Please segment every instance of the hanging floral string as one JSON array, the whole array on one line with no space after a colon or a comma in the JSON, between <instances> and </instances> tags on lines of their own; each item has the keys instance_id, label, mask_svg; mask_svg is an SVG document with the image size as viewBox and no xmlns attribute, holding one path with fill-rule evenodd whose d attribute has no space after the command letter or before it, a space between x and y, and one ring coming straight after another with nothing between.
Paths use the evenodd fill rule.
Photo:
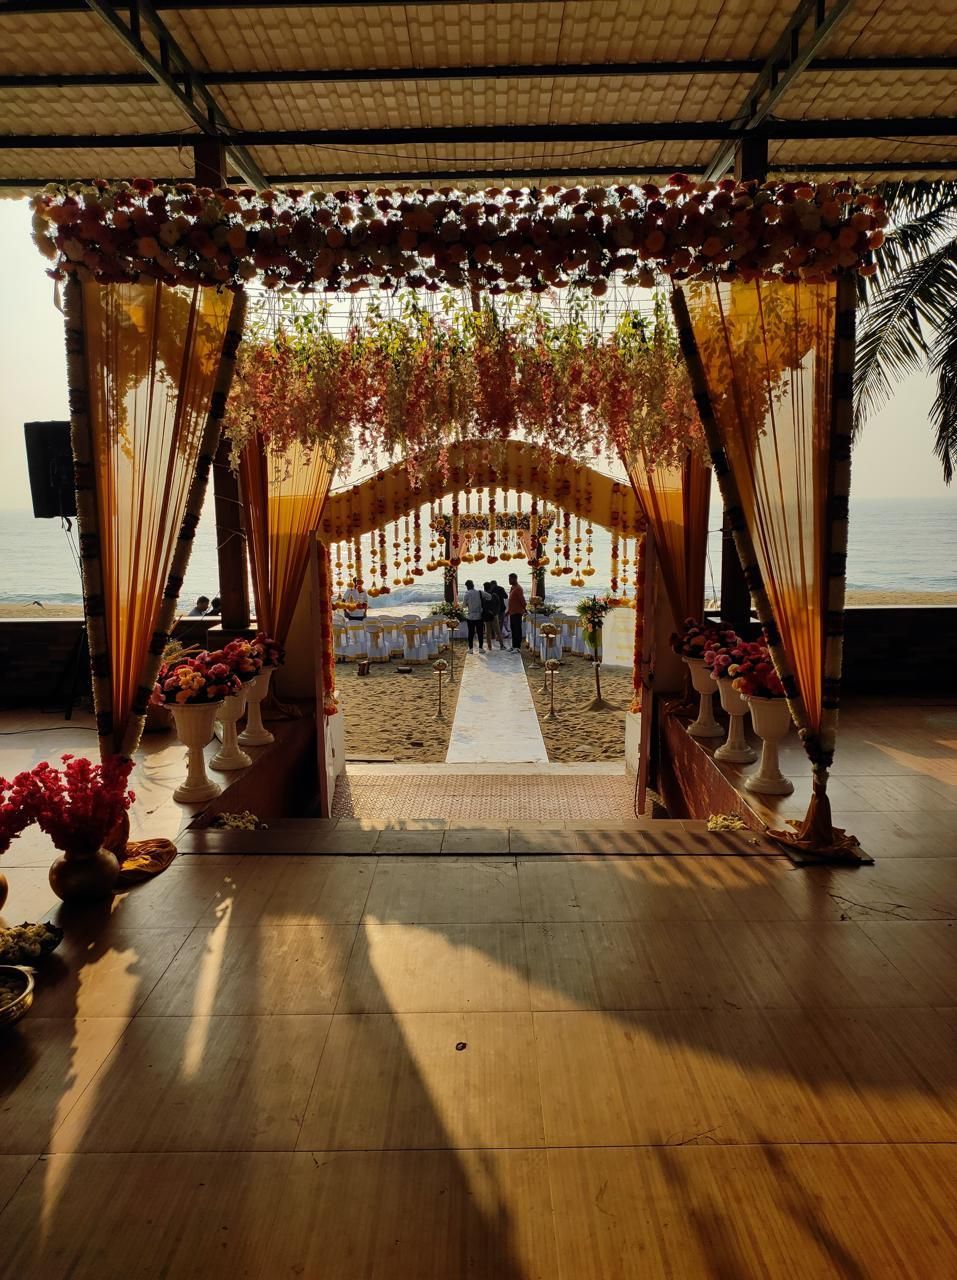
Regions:
<instances>
[{"instance_id":1,"label":"hanging floral string","mask_svg":"<svg viewBox=\"0 0 957 1280\"><path fill-rule=\"evenodd\" d=\"M354 556L355 576L358 582L358 589L364 590L364 576L362 558L362 552L360 535L356 534L354 541Z\"/></svg>"},{"instance_id":2,"label":"hanging floral string","mask_svg":"<svg viewBox=\"0 0 957 1280\"><path fill-rule=\"evenodd\" d=\"M617 532L613 532L611 541L610 564L610 590L612 595L617 595L619 590L619 557L620 553L619 542L619 536Z\"/></svg>"},{"instance_id":3,"label":"hanging floral string","mask_svg":"<svg viewBox=\"0 0 957 1280\"><path fill-rule=\"evenodd\" d=\"M423 576L423 570L421 566L422 550L421 513L420 508L416 507L413 516L413 563L412 573L413 577Z\"/></svg>"},{"instance_id":4,"label":"hanging floral string","mask_svg":"<svg viewBox=\"0 0 957 1280\"><path fill-rule=\"evenodd\" d=\"M379 590L379 595L385 595L390 594L391 590L388 584L388 564L386 540L386 532L385 528L380 528L378 532L380 585Z\"/></svg>"},{"instance_id":5,"label":"hanging floral string","mask_svg":"<svg viewBox=\"0 0 957 1280\"><path fill-rule=\"evenodd\" d=\"M496 538L496 496L497 490L489 486L488 493L488 503L487 563L491 565L497 562L499 558L497 553Z\"/></svg>"},{"instance_id":6,"label":"hanging floral string","mask_svg":"<svg viewBox=\"0 0 957 1280\"><path fill-rule=\"evenodd\" d=\"M630 710L634 712L640 712L642 703L643 676L642 667L644 652L645 574L646 536L643 535L636 539L634 608L635 612L634 647L632 676L633 686L633 694Z\"/></svg>"}]
</instances>

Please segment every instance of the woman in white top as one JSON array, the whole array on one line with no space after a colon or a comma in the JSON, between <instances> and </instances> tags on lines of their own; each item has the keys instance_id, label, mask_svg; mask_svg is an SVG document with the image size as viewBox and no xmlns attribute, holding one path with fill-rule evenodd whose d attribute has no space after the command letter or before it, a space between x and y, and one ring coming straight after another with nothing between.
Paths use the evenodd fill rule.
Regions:
<instances>
[{"instance_id":1,"label":"woman in white top","mask_svg":"<svg viewBox=\"0 0 957 1280\"><path fill-rule=\"evenodd\" d=\"M343 598L345 605L344 613L346 618L351 621L365 621L368 609L368 595L362 588L360 580L354 579L350 587L345 591Z\"/></svg>"},{"instance_id":2,"label":"woman in white top","mask_svg":"<svg viewBox=\"0 0 957 1280\"><path fill-rule=\"evenodd\" d=\"M468 643L469 651L472 652L475 636L478 636L480 653L484 647L485 631L483 619L483 612L488 608L489 598L484 592L476 588L473 580L467 580L466 589L462 601L467 617Z\"/></svg>"}]
</instances>

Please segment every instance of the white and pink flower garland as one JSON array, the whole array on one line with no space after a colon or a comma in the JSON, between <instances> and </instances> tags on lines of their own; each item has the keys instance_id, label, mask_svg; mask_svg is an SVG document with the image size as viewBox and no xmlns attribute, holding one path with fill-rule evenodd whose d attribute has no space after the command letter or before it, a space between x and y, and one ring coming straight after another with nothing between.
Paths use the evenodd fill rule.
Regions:
<instances>
[{"instance_id":1,"label":"white and pink flower garland","mask_svg":"<svg viewBox=\"0 0 957 1280\"><path fill-rule=\"evenodd\" d=\"M677 173L666 184L583 188L389 189L319 192L201 188L189 183L158 185L147 179L47 187L34 197L34 235L40 251L54 263L50 274L109 283L154 278L170 283L205 284L236 289L257 276L270 289L307 291L479 286L493 293L579 285L602 295L611 276L622 272L628 282L651 286L656 268L678 280L710 273L722 278L826 281L842 271L873 272L872 252L880 246L888 219L881 197L844 182L701 183Z\"/></svg>"}]
</instances>

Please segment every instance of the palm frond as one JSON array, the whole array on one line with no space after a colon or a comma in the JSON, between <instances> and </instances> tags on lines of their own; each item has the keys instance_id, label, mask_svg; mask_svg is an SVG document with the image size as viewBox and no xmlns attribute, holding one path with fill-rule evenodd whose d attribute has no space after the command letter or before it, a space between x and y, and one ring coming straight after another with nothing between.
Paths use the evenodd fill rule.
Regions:
<instances>
[{"instance_id":1,"label":"palm frond","mask_svg":"<svg viewBox=\"0 0 957 1280\"><path fill-rule=\"evenodd\" d=\"M936 434L935 452L941 461L945 483L951 483L957 463L957 306L952 312L949 324L942 327L933 348L931 359L931 372L936 375L938 386L937 395L931 407L930 418Z\"/></svg>"},{"instance_id":2,"label":"palm frond","mask_svg":"<svg viewBox=\"0 0 957 1280\"><path fill-rule=\"evenodd\" d=\"M935 331L944 331L957 310L957 242L952 240L891 277L861 313L857 342L855 370L855 426L858 431L867 414L879 408L891 394L893 383L927 365Z\"/></svg>"},{"instance_id":3,"label":"palm frond","mask_svg":"<svg viewBox=\"0 0 957 1280\"><path fill-rule=\"evenodd\" d=\"M877 274L870 277L859 277L858 294L860 303L866 307L875 301L890 281L908 267L916 266L925 255L941 245L942 241L957 235L957 181L924 182L885 184L882 189L891 223L885 242L876 258Z\"/></svg>"}]
</instances>

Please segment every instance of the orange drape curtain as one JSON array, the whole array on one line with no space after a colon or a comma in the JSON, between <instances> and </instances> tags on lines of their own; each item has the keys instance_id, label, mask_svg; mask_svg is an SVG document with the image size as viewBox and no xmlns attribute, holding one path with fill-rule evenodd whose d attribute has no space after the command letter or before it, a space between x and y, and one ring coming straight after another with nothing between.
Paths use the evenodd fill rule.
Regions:
<instances>
[{"instance_id":1,"label":"orange drape curtain","mask_svg":"<svg viewBox=\"0 0 957 1280\"><path fill-rule=\"evenodd\" d=\"M82 303L91 455L97 513L105 625L112 690L112 725L117 750L122 740L153 633L200 452L233 301L232 294L201 288L168 287L154 281L135 284L83 285Z\"/></svg>"},{"instance_id":2,"label":"orange drape curtain","mask_svg":"<svg viewBox=\"0 0 957 1280\"><path fill-rule=\"evenodd\" d=\"M787 663L796 680L810 730L817 735L821 729L827 572L829 442L836 306L834 284L794 284L767 282L692 286L684 291L721 442L737 489L741 511Z\"/></svg>"},{"instance_id":3,"label":"orange drape curtain","mask_svg":"<svg viewBox=\"0 0 957 1280\"><path fill-rule=\"evenodd\" d=\"M316 450L310 454L297 444L282 452L271 450L258 437L249 443L241 456L240 475L247 526L247 536L258 626L285 644L306 575L311 535L317 530L332 478L332 469L326 457Z\"/></svg>"},{"instance_id":4,"label":"orange drape curtain","mask_svg":"<svg viewBox=\"0 0 957 1280\"><path fill-rule=\"evenodd\" d=\"M655 540L658 562L675 623L679 625L687 617L700 618L703 609L711 474L710 468L696 455L689 453L681 466L648 468L641 454L629 454L623 458L632 486L641 504Z\"/></svg>"}]
</instances>

